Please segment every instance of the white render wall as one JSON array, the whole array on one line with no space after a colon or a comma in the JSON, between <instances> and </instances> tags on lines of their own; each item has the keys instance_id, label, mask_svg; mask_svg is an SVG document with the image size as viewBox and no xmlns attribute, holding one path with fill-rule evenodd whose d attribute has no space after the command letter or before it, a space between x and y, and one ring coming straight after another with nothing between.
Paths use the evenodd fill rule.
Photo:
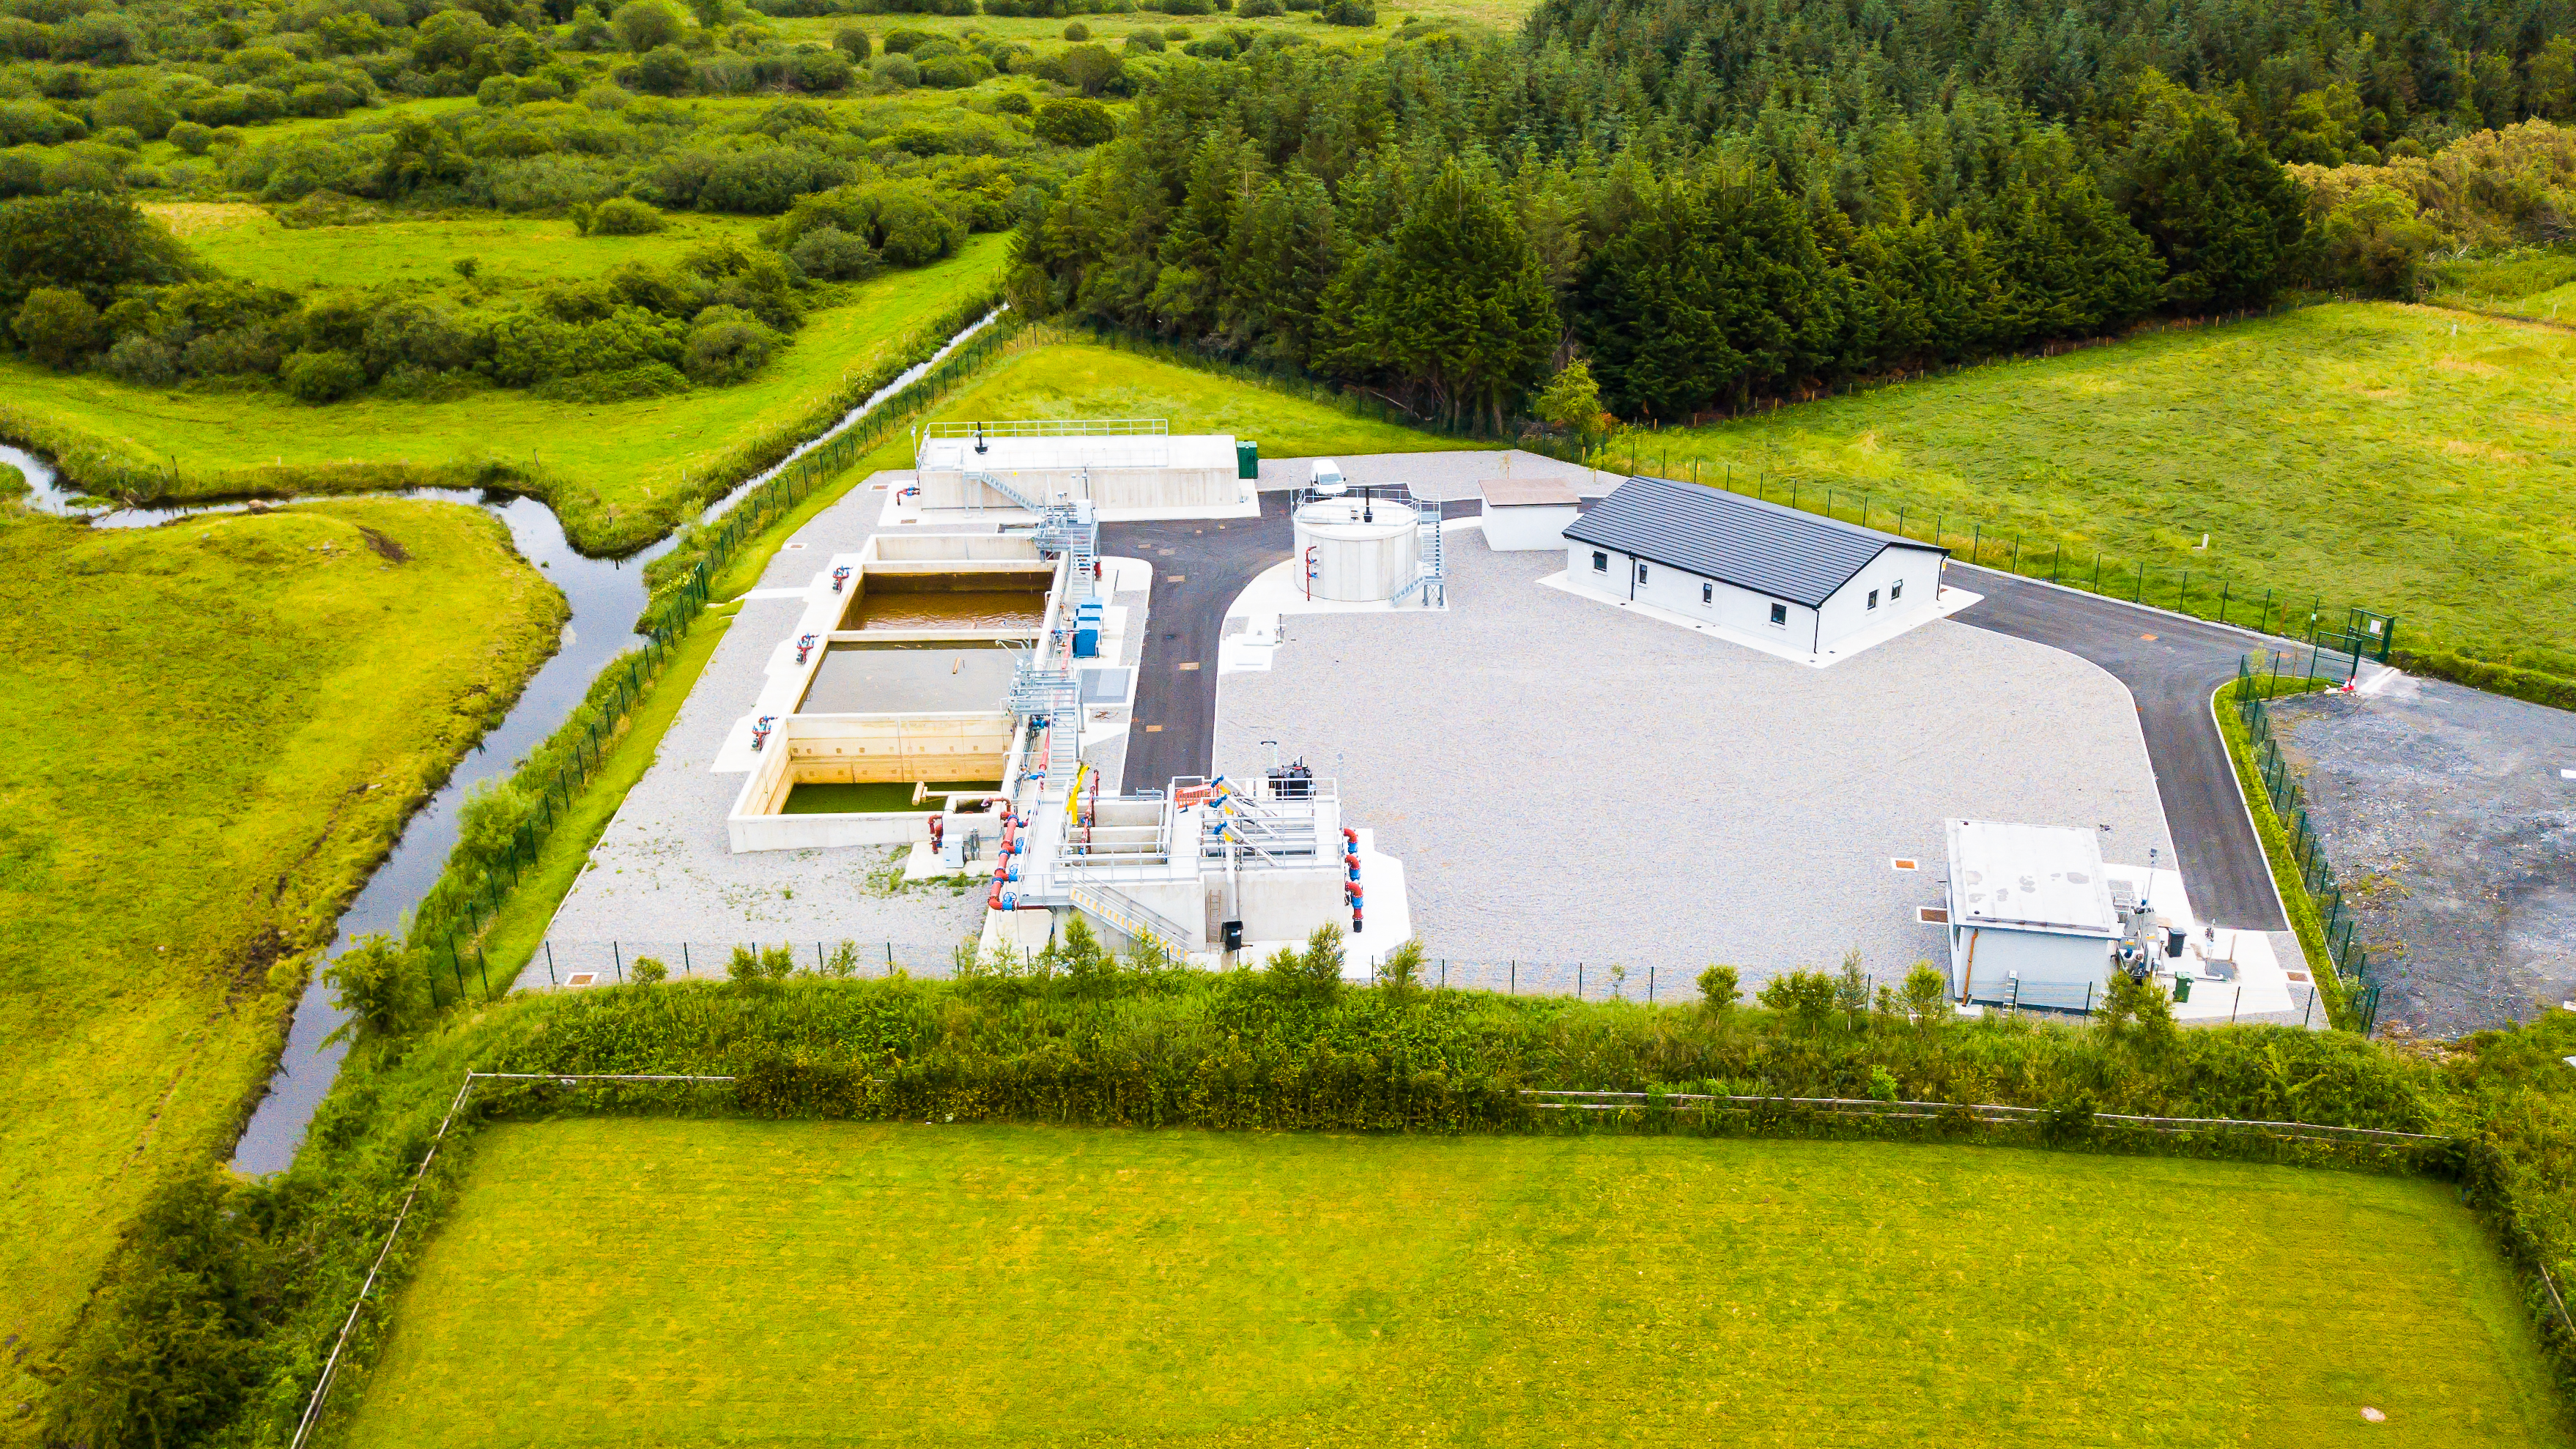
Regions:
<instances>
[{"instance_id":1,"label":"white render wall","mask_svg":"<svg viewBox=\"0 0 2576 1449\"><path fill-rule=\"evenodd\" d=\"M1487 502L1482 509L1482 529L1487 547L1497 551L1548 551L1564 546L1563 530L1579 518L1580 510L1574 505L1518 505L1498 506Z\"/></svg>"},{"instance_id":2,"label":"white render wall","mask_svg":"<svg viewBox=\"0 0 2576 1449\"><path fill-rule=\"evenodd\" d=\"M1618 599L1633 599L1691 618L1758 637L1772 637L1803 653L1813 650L1818 614L1802 605L1656 563L1645 562L1646 579L1636 582L1640 560L1616 550L1568 541L1568 580ZM1787 615L1784 625L1770 623L1772 605L1782 604ZM1593 554L1606 553L1610 564L1607 574L1594 569ZM1709 598L1703 602L1703 585Z\"/></svg>"},{"instance_id":3,"label":"white render wall","mask_svg":"<svg viewBox=\"0 0 2576 1449\"><path fill-rule=\"evenodd\" d=\"M1943 555L1929 550L1889 547L1867 565L1824 603L1815 649L1828 649L1855 633L1928 611L1937 603ZM1887 591L1901 579L1903 597L1891 600ZM1868 608L1868 593L1880 591L1879 607L1874 611Z\"/></svg>"}]
</instances>

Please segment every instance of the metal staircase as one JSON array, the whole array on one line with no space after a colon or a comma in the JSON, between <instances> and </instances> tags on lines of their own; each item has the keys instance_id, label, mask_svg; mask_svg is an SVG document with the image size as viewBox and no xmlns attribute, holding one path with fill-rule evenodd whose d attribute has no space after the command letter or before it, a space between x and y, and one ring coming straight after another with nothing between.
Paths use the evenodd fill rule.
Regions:
<instances>
[{"instance_id":1,"label":"metal staircase","mask_svg":"<svg viewBox=\"0 0 2576 1449\"><path fill-rule=\"evenodd\" d=\"M1126 894L1104 885L1086 882L1072 884L1069 894L1073 904L1141 944L1150 943L1177 961L1188 956L1190 935L1183 927Z\"/></svg>"},{"instance_id":2,"label":"metal staircase","mask_svg":"<svg viewBox=\"0 0 2576 1449\"><path fill-rule=\"evenodd\" d=\"M1418 592L1425 606L1445 607L1445 576L1444 535L1441 523L1444 505L1437 501L1424 500L1413 505L1426 514L1420 529L1421 547L1420 569L1415 578L1398 590L1389 602L1398 603Z\"/></svg>"},{"instance_id":3,"label":"metal staircase","mask_svg":"<svg viewBox=\"0 0 2576 1449\"><path fill-rule=\"evenodd\" d=\"M1014 678L1007 705L1011 712L1047 731L1045 768L1041 781L1041 792L1069 790L1079 765L1080 687L1078 677L1069 670L1045 667L1032 658L1023 658Z\"/></svg>"},{"instance_id":4,"label":"metal staircase","mask_svg":"<svg viewBox=\"0 0 2576 1449\"><path fill-rule=\"evenodd\" d=\"M964 478L1003 497L1036 519L1035 541L1042 554L1070 556L1071 562L1068 600L1074 602L1089 598L1093 590L1093 573L1096 565L1098 527L1093 505L1087 500L1041 500L990 472L966 471ZM981 494L977 494L973 511L980 511Z\"/></svg>"}]
</instances>

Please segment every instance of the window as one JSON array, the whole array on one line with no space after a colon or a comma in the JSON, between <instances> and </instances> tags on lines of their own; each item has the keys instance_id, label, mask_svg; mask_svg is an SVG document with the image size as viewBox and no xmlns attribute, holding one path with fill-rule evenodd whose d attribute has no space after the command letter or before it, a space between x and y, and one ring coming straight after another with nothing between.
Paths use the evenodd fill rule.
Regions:
<instances>
[{"instance_id":1,"label":"window","mask_svg":"<svg viewBox=\"0 0 2576 1449\"><path fill-rule=\"evenodd\" d=\"M1875 610L1879 605L1879 590L1872 590L1868 592L1866 607L1870 610Z\"/></svg>"},{"instance_id":2,"label":"window","mask_svg":"<svg viewBox=\"0 0 2576 1449\"><path fill-rule=\"evenodd\" d=\"M1903 581L1899 579L1891 584L1888 591L1891 604L1901 598L1903 590Z\"/></svg>"},{"instance_id":3,"label":"window","mask_svg":"<svg viewBox=\"0 0 2576 1449\"><path fill-rule=\"evenodd\" d=\"M1769 622L1774 626L1785 626L1787 619L1787 609L1785 604L1775 602L1771 604L1769 614Z\"/></svg>"},{"instance_id":4,"label":"window","mask_svg":"<svg viewBox=\"0 0 2576 1449\"><path fill-rule=\"evenodd\" d=\"M1592 554L1592 567L1597 572L1607 573L1607 556L1605 552L1595 550Z\"/></svg>"},{"instance_id":5,"label":"window","mask_svg":"<svg viewBox=\"0 0 2576 1449\"><path fill-rule=\"evenodd\" d=\"M1713 603L1713 584L1704 581L1702 588L1702 601L1704 605Z\"/></svg>"},{"instance_id":6,"label":"window","mask_svg":"<svg viewBox=\"0 0 2576 1449\"><path fill-rule=\"evenodd\" d=\"M1636 582L1640 584L1646 583L1648 578L1647 566L1642 562L1636 565Z\"/></svg>"}]
</instances>

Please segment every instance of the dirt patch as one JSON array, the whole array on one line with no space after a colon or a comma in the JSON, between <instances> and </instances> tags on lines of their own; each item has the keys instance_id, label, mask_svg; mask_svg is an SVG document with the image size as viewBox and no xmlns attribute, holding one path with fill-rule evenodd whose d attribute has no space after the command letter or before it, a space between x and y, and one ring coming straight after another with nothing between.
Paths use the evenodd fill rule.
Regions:
<instances>
[{"instance_id":1,"label":"dirt patch","mask_svg":"<svg viewBox=\"0 0 2576 1449\"><path fill-rule=\"evenodd\" d=\"M2354 907L2384 993L2380 1019L2426 1035L2449 1036L2526 1019L2576 994L2576 810L2576 783L2559 772L2576 768L2576 715L2444 683L2408 678L2377 696L2315 695L2277 701L2272 707L2285 753L2305 785L2312 815Z\"/></svg>"},{"instance_id":2,"label":"dirt patch","mask_svg":"<svg viewBox=\"0 0 2576 1449\"><path fill-rule=\"evenodd\" d=\"M371 527L361 526L359 530L370 548L389 561L397 563L409 562L411 556L399 543L383 533Z\"/></svg>"}]
</instances>

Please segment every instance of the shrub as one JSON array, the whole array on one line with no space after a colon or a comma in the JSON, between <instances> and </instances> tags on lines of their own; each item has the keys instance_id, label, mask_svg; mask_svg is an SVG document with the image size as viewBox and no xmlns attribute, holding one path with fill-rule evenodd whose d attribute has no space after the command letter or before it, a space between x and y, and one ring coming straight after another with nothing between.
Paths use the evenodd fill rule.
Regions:
<instances>
[{"instance_id":1,"label":"shrub","mask_svg":"<svg viewBox=\"0 0 2576 1449\"><path fill-rule=\"evenodd\" d=\"M1373 6L1361 0L1331 0L1321 11L1322 18L1327 24L1364 28L1374 27L1377 23L1377 15Z\"/></svg>"},{"instance_id":2,"label":"shrub","mask_svg":"<svg viewBox=\"0 0 2576 1449\"><path fill-rule=\"evenodd\" d=\"M1953 1010L1946 976L1928 961L1917 961L1902 982L1900 997L1902 1008L1919 1029L1949 1020Z\"/></svg>"},{"instance_id":3,"label":"shrub","mask_svg":"<svg viewBox=\"0 0 2576 1449\"><path fill-rule=\"evenodd\" d=\"M1033 114L1034 106L1026 95L1015 91L1003 94L995 100L994 107L997 113L1021 116L1027 116Z\"/></svg>"},{"instance_id":4,"label":"shrub","mask_svg":"<svg viewBox=\"0 0 2576 1449\"><path fill-rule=\"evenodd\" d=\"M200 376L246 375L265 376L276 374L286 349L274 333L264 326L245 326L202 334L189 341L180 358L185 371Z\"/></svg>"},{"instance_id":5,"label":"shrub","mask_svg":"<svg viewBox=\"0 0 2576 1449\"><path fill-rule=\"evenodd\" d=\"M783 78L793 89L808 93L835 93L847 90L855 81L857 73L850 60L838 52L813 48L802 48L785 57Z\"/></svg>"},{"instance_id":6,"label":"shrub","mask_svg":"<svg viewBox=\"0 0 2576 1449\"><path fill-rule=\"evenodd\" d=\"M714 306L700 313L690 332L681 367L690 380L701 385L720 386L743 380L759 370L775 354L781 340L778 334L741 309L730 306Z\"/></svg>"},{"instance_id":7,"label":"shrub","mask_svg":"<svg viewBox=\"0 0 2576 1449\"><path fill-rule=\"evenodd\" d=\"M378 1038L399 1033L417 1019L429 1005L429 991L416 962L382 933L363 937L324 969L323 980L335 990L335 1003L348 1018L324 1040L326 1045L364 1033Z\"/></svg>"},{"instance_id":8,"label":"shrub","mask_svg":"<svg viewBox=\"0 0 2576 1449\"><path fill-rule=\"evenodd\" d=\"M806 276L823 281L852 281L871 275L879 269L880 261L875 251L862 239L851 235L834 226L827 225L805 233L794 245L789 254Z\"/></svg>"},{"instance_id":9,"label":"shrub","mask_svg":"<svg viewBox=\"0 0 2576 1449\"><path fill-rule=\"evenodd\" d=\"M821 969L821 974L836 979L845 979L855 975L857 967L858 946L856 940L844 939L838 943Z\"/></svg>"},{"instance_id":10,"label":"shrub","mask_svg":"<svg viewBox=\"0 0 2576 1449\"><path fill-rule=\"evenodd\" d=\"M121 380L141 386L166 386L176 381L179 375L179 360L176 351L159 339L145 334L136 334L122 338L108 351L103 364L110 373Z\"/></svg>"},{"instance_id":11,"label":"shrub","mask_svg":"<svg viewBox=\"0 0 2576 1449\"><path fill-rule=\"evenodd\" d=\"M609 23L622 45L630 52L639 55L667 46L674 46L682 38L685 27L679 14L661 0L629 0L613 13Z\"/></svg>"},{"instance_id":12,"label":"shrub","mask_svg":"<svg viewBox=\"0 0 2576 1449\"><path fill-rule=\"evenodd\" d=\"M941 38L931 32L907 28L898 28L887 33L883 42L883 49L887 55L909 54L922 45Z\"/></svg>"},{"instance_id":13,"label":"shrub","mask_svg":"<svg viewBox=\"0 0 2576 1449\"><path fill-rule=\"evenodd\" d=\"M1130 86L1123 60L1098 44L1069 46L1054 59L1066 82L1090 96L1124 92Z\"/></svg>"},{"instance_id":14,"label":"shrub","mask_svg":"<svg viewBox=\"0 0 2576 1449\"><path fill-rule=\"evenodd\" d=\"M281 363L280 376L291 393L300 400L315 404L325 404L347 398L366 383L366 371L358 360L344 350L297 352Z\"/></svg>"},{"instance_id":15,"label":"shrub","mask_svg":"<svg viewBox=\"0 0 2576 1449\"><path fill-rule=\"evenodd\" d=\"M100 307L112 301L120 286L161 285L178 281L190 271L189 257L170 234L128 202L94 193L13 200L0 205L0 312L13 314L30 292L48 286L73 288Z\"/></svg>"},{"instance_id":16,"label":"shrub","mask_svg":"<svg viewBox=\"0 0 2576 1449\"><path fill-rule=\"evenodd\" d=\"M12 330L31 358L49 367L68 369L97 348L101 338L100 315L79 292L64 288L44 288L31 292L12 320Z\"/></svg>"},{"instance_id":17,"label":"shrub","mask_svg":"<svg viewBox=\"0 0 2576 1449\"><path fill-rule=\"evenodd\" d=\"M1329 1000L1339 993L1344 956L1343 932L1338 924L1328 923L1315 929L1302 952L1281 948L1264 964L1271 986L1283 996L1314 1000Z\"/></svg>"},{"instance_id":18,"label":"shrub","mask_svg":"<svg viewBox=\"0 0 2576 1449\"><path fill-rule=\"evenodd\" d=\"M590 214L590 232L595 235L626 236L654 234L665 229L667 222L658 210L639 201L624 197L613 197L600 203Z\"/></svg>"},{"instance_id":19,"label":"shrub","mask_svg":"<svg viewBox=\"0 0 2576 1449\"><path fill-rule=\"evenodd\" d=\"M1764 985L1757 998L1762 1006L1785 1015L1802 1030L1818 1030L1831 1020L1836 1010L1836 985L1833 977L1817 971L1795 970L1775 977Z\"/></svg>"},{"instance_id":20,"label":"shrub","mask_svg":"<svg viewBox=\"0 0 2576 1449\"><path fill-rule=\"evenodd\" d=\"M204 156L216 135L210 128L193 121L178 121L169 128L166 137L177 149L190 156Z\"/></svg>"},{"instance_id":21,"label":"shrub","mask_svg":"<svg viewBox=\"0 0 2576 1449\"><path fill-rule=\"evenodd\" d=\"M1400 994L1410 993L1420 987L1424 949L1419 937L1409 939L1390 952L1377 970L1378 981L1384 987Z\"/></svg>"},{"instance_id":22,"label":"shrub","mask_svg":"<svg viewBox=\"0 0 2576 1449\"><path fill-rule=\"evenodd\" d=\"M660 95L676 95L690 88L695 78L695 67L687 54L674 45L663 45L644 55L637 63L634 71L636 83L648 92Z\"/></svg>"},{"instance_id":23,"label":"shrub","mask_svg":"<svg viewBox=\"0 0 2576 1449\"><path fill-rule=\"evenodd\" d=\"M1703 1006L1712 1011L1722 1013L1732 1010L1740 1000L1738 971L1731 965L1713 964L1700 973L1697 980Z\"/></svg>"},{"instance_id":24,"label":"shrub","mask_svg":"<svg viewBox=\"0 0 2576 1449\"><path fill-rule=\"evenodd\" d=\"M1109 108L1097 101L1075 98L1050 101L1036 109L1035 132L1039 139L1067 147L1089 147L1108 141L1116 135L1116 122Z\"/></svg>"},{"instance_id":25,"label":"shrub","mask_svg":"<svg viewBox=\"0 0 2576 1449\"><path fill-rule=\"evenodd\" d=\"M140 139L151 140L162 139L179 118L172 108L149 91L136 88L108 91L91 103L91 126L101 129L123 127L132 130Z\"/></svg>"},{"instance_id":26,"label":"shrub","mask_svg":"<svg viewBox=\"0 0 2576 1449\"><path fill-rule=\"evenodd\" d=\"M921 83L921 70L908 54L890 53L877 58L871 65L870 73L879 82L901 88L913 88Z\"/></svg>"},{"instance_id":27,"label":"shrub","mask_svg":"<svg viewBox=\"0 0 2576 1449\"><path fill-rule=\"evenodd\" d=\"M870 59L872 52L870 37L865 30L854 26L840 28L835 34L833 44L842 53L855 63L864 64Z\"/></svg>"},{"instance_id":28,"label":"shrub","mask_svg":"<svg viewBox=\"0 0 2576 1449\"><path fill-rule=\"evenodd\" d=\"M1142 30L1129 34L1124 41L1125 48L1135 53L1162 53L1166 47L1166 42L1159 32L1151 30Z\"/></svg>"},{"instance_id":29,"label":"shrub","mask_svg":"<svg viewBox=\"0 0 2576 1449\"><path fill-rule=\"evenodd\" d=\"M794 959L792 949L784 943L778 946L763 948L760 953L760 969L763 976L772 981L783 980L794 971Z\"/></svg>"},{"instance_id":30,"label":"shrub","mask_svg":"<svg viewBox=\"0 0 2576 1449\"><path fill-rule=\"evenodd\" d=\"M759 954L751 947L738 945L733 948L727 963L727 977L738 984L751 985L762 982L765 978Z\"/></svg>"},{"instance_id":31,"label":"shrub","mask_svg":"<svg viewBox=\"0 0 2576 1449\"><path fill-rule=\"evenodd\" d=\"M1282 15L1284 8L1280 0L1238 0L1234 13L1245 19L1273 17Z\"/></svg>"},{"instance_id":32,"label":"shrub","mask_svg":"<svg viewBox=\"0 0 2576 1449\"><path fill-rule=\"evenodd\" d=\"M922 84L943 89L963 89L979 83L994 74L990 63L980 56L953 55L936 57L920 64L919 73Z\"/></svg>"},{"instance_id":33,"label":"shrub","mask_svg":"<svg viewBox=\"0 0 2576 1449\"><path fill-rule=\"evenodd\" d=\"M1081 22L1075 21L1067 24L1061 32L1061 38L1068 42L1077 43L1088 41L1091 37L1088 27Z\"/></svg>"},{"instance_id":34,"label":"shrub","mask_svg":"<svg viewBox=\"0 0 2576 1449\"><path fill-rule=\"evenodd\" d=\"M638 985L650 986L663 982L669 976L667 965L660 959L648 955L636 958L629 971L630 979Z\"/></svg>"}]
</instances>

